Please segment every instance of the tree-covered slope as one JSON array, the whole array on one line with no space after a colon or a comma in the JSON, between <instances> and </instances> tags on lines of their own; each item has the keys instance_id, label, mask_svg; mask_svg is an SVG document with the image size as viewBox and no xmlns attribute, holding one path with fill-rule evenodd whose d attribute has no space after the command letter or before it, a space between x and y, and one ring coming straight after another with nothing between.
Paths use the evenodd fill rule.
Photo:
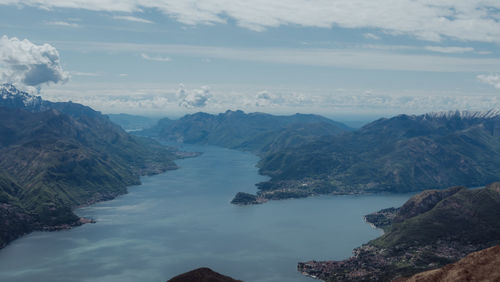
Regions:
<instances>
[{"instance_id":1,"label":"tree-covered slope","mask_svg":"<svg viewBox=\"0 0 500 282\"><path fill-rule=\"evenodd\" d=\"M416 116L401 115L388 119L382 119L367 125L359 130L336 136L330 136L291 148L285 148L264 156L259 165L261 174L269 175L272 179L268 182L259 184L261 197L273 198L276 191L286 192L291 195L309 195L319 193L354 193L383 191L398 192L415 191L432 188L441 188L457 185L480 186L500 179L500 114L491 111L486 113L464 112L457 112Z\"/></svg>"}]
</instances>

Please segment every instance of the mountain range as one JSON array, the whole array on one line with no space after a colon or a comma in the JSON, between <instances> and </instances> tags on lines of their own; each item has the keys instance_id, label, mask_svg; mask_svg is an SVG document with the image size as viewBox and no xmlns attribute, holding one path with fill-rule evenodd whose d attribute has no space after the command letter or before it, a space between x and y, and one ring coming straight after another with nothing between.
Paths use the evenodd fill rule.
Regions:
<instances>
[{"instance_id":1,"label":"mountain range","mask_svg":"<svg viewBox=\"0 0 500 282\"><path fill-rule=\"evenodd\" d=\"M268 114L231 111L216 115L201 113L185 116L179 120L162 119L152 128L138 133L157 137L164 140L188 143L216 145L234 149L252 151L261 157L258 167L260 173L272 177L269 181L257 184L259 190L256 196L240 192L232 202L239 204L252 204L277 199L305 197L320 194L349 194L373 192L406 192L448 187L456 185L479 186L500 180L500 110L482 112L460 111L433 113L418 115L400 115L390 118L383 118L370 123L357 130L353 130L340 123L315 115L272 116Z\"/></svg>"},{"instance_id":2,"label":"mountain range","mask_svg":"<svg viewBox=\"0 0 500 282\"><path fill-rule=\"evenodd\" d=\"M447 187L456 185L479 186L500 180L500 116L498 112L489 111L484 113L470 112L458 112L418 115L419 116L401 115L387 119L380 119L352 132L347 132L341 135L324 137L292 148L287 148L265 155L259 163L260 173L271 177L270 181L259 184L259 197L269 199L288 197L306 196L325 193L342 194L373 192L405 192Z\"/></svg>"},{"instance_id":3,"label":"mountain range","mask_svg":"<svg viewBox=\"0 0 500 282\"><path fill-rule=\"evenodd\" d=\"M53 103L19 90L13 85L5 84L0 87L0 190L0 247L23 234L36 230L49 230L65 228L83 223L71 210L75 207L113 198L126 192L127 186L140 184L139 175L153 174L176 168L174 160L184 155L151 140L130 135L113 123L104 115L85 106L69 102Z\"/></svg>"}]
</instances>

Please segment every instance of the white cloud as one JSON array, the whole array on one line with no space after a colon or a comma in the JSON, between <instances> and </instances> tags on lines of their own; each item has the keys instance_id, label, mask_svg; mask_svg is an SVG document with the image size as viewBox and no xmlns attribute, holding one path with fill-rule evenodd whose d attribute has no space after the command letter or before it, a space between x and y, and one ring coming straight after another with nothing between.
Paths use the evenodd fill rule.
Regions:
<instances>
[{"instance_id":1,"label":"white cloud","mask_svg":"<svg viewBox=\"0 0 500 282\"><path fill-rule=\"evenodd\" d=\"M51 25L66 27L74 27L72 28L80 27L80 25L75 23L68 22L62 21L49 21L51 22L46 22L46 24Z\"/></svg>"},{"instance_id":2,"label":"white cloud","mask_svg":"<svg viewBox=\"0 0 500 282\"><path fill-rule=\"evenodd\" d=\"M477 78L482 82L491 85L497 89L500 89L500 75L498 74L491 74L489 75L478 75Z\"/></svg>"},{"instance_id":3,"label":"white cloud","mask_svg":"<svg viewBox=\"0 0 500 282\"><path fill-rule=\"evenodd\" d=\"M266 90L258 92L255 98L255 105L258 107L265 107L278 105L282 105L286 102L285 101L281 95L279 95L273 94Z\"/></svg>"},{"instance_id":4,"label":"white cloud","mask_svg":"<svg viewBox=\"0 0 500 282\"><path fill-rule=\"evenodd\" d=\"M363 36L368 39L376 40L380 40L381 38L378 36L372 33L364 33Z\"/></svg>"},{"instance_id":5,"label":"white cloud","mask_svg":"<svg viewBox=\"0 0 500 282\"><path fill-rule=\"evenodd\" d=\"M179 102L179 106L187 108L196 108L205 107L208 101L212 96L210 90L208 86L203 86L199 89L195 89L188 91L183 84L180 84L179 88L176 95Z\"/></svg>"},{"instance_id":6,"label":"white cloud","mask_svg":"<svg viewBox=\"0 0 500 282\"><path fill-rule=\"evenodd\" d=\"M54 82L52 83L65 82L69 77L69 73L63 70L61 65L58 51L52 46L48 44L38 45L34 44L27 39L21 40L15 37L9 38L3 35L0 39L0 77L1 81L20 83L30 86L36 86L45 83Z\"/></svg>"},{"instance_id":7,"label":"white cloud","mask_svg":"<svg viewBox=\"0 0 500 282\"><path fill-rule=\"evenodd\" d=\"M113 19L129 21L134 22L145 23L152 24L153 22L149 20L137 17L131 16L113 16Z\"/></svg>"},{"instance_id":8,"label":"white cloud","mask_svg":"<svg viewBox=\"0 0 500 282\"><path fill-rule=\"evenodd\" d=\"M270 2L266 0L160 0L152 1L130 0L117 1L111 0L68 0L64 1L44 0L0 0L0 4L33 6L46 9L55 8L76 8L89 10L128 13L139 13L146 9L156 9L184 24L205 24L226 23L228 18L233 19L239 26L258 31L283 25L296 25L310 27L330 28L336 26L347 28L375 28L394 35L410 35L423 40L440 41L443 37L467 41L500 42L500 0L442 0L438 1L420 0L333 0L275 0Z\"/></svg>"},{"instance_id":9,"label":"white cloud","mask_svg":"<svg viewBox=\"0 0 500 282\"><path fill-rule=\"evenodd\" d=\"M58 48L84 52L102 51L123 52L153 52L157 54L172 54L197 57L201 59L205 58L274 63L320 66L339 67L355 69L384 70L411 71L465 72L492 72L497 71L500 64L500 59L494 58L470 58L420 54L398 53L393 51L400 49L404 51L415 47L399 46L387 46L383 48L379 45L369 45L365 48L350 48L336 49L314 48L299 49L287 48L236 48L188 45L117 43L85 42L68 42L58 41Z\"/></svg>"},{"instance_id":10,"label":"white cloud","mask_svg":"<svg viewBox=\"0 0 500 282\"><path fill-rule=\"evenodd\" d=\"M474 50L474 48L470 47L456 47L450 46L446 47L438 46L425 46L424 49L430 51L442 53L455 54L457 54L469 52L473 52Z\"/></svg>"},{"instance_id":11,"label":"white cloud","mask_svg":"<svg viewBox=\"0 0 500 282\"><path fill-rule=\"evenodd\" d=\"M142 53L141 56L143 59L151 61L163 62L167 62L171 61L171 58L167 57L151 56L148 55L144 53Z\"/></svg>"},{"instance_id":12,"label":"white cloud","mask_svg":"<svg viewBox=\"0 0 500 282\"><path fill-rule=\"evenodd\" d=\"M296 107L309 106L315 103L315 100L318 101L317 96L316 99L309 93L306 94L288 90L289 91L282 91L277 90L272 92L267 90L259 91L255 96L253 103L246 103L245 106L255 106L261 108L275 108L273 109L281 108Z\"/></svg>"}]
</instances>

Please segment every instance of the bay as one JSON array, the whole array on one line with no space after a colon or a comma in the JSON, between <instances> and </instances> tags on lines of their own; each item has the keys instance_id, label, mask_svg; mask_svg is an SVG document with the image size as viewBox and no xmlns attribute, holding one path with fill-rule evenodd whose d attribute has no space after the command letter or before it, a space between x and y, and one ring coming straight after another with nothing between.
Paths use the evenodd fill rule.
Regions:
<instances>
[{"instance_id":1,"label":"bay","mask_svg":"<svg viewBox=\"0 0 500 282\"><path fill-rule=\"evenodd\" d=\"M175 275L203 266L244 281L315 281L296 272L296 262L311 260L343 259L350 256L352 249L383 234L363 221L363 215L384 208L401 205L412 195L406 194L393 194L324 196L293 200L273 201L261 205L240 207L228 203L238 191L256 193L255 183L265 181L267 177L259 175L255 166L259 158L249 153L209 146L185 146L184 150L204 152L200 157L177 161L180 169L155 176L142 178L142 185L129 188L129 193L114 200L96 204L76 211L78 215L93 218L98 223L58 232L35 232L15 241L0 251L0 281L165 281Z\"/></svg>"}]
</instances>

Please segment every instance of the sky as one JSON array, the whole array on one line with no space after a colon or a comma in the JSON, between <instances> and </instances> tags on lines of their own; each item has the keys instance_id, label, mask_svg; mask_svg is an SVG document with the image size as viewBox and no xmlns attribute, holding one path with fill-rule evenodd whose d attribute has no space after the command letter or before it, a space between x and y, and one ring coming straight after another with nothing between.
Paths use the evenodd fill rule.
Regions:
<instances>
[{"instance_id":1,"label":"sky","mask_svg":"<svg viewBox=\"0 0 500 282\"><path fill-rule=\"evenodd\" d=\"M126 113L155 116L174 116L201 111L214 113L240 109L249 112L265 112L277 114L314 113L332 117L349 116L384 116L454 110L484 110L500 108L500 1L496 0L252 0L121 0L0 0L0 81L13 83L52 101L71 101L85 104L105 113Z\"/></svg>"}]
</instances>

